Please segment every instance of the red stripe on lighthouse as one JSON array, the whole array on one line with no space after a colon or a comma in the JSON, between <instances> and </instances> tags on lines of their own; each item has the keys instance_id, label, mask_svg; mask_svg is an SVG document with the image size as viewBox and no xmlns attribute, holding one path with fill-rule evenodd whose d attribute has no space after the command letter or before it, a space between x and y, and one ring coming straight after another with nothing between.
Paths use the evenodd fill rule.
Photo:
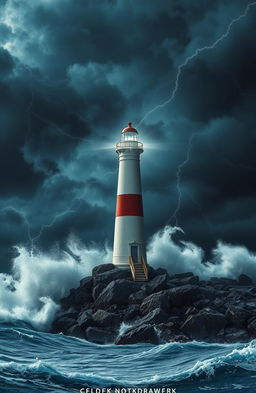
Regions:
<instances>
[{"instance_id":1,"label":"red stripe on lighthouse","mask_svg":"<svg viewBox=\"0 0 256 393\"><path fill-rule=\"evenodd\" d=\"M143 216L143 213L142 198L140 194L120 194L122 195L117 195L116 216L116 217L121 216Z\"/></svg>"}]
</instances>

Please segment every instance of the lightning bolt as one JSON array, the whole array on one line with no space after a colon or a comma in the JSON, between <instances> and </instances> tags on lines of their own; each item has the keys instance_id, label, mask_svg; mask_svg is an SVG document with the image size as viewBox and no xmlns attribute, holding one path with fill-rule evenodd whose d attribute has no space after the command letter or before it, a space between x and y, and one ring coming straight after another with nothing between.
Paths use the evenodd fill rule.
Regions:
<instances>
[{"instance_id":1,"label":"lightning bolt","mask_svg":"<svg viewBox=\"0 0 256 393\"><path fill-rule=\"evenodd\" d=\"M29 244L29 250L30 256L34 255L35 248L35 244L43 234L44 230L51 228L56 222L58 219L68 214L74 213L77 211L73 209L72 210L72 206L66 210L62 212L55 215L55 216L49 224L45 224L41 226L39 231L37 235L33 236L32 235L31 225L28 219L26 214L21 210L11 205L0 209L0 212L13 211L23 218L27 228L27 233ZM72 205L75 201L75 199L72 203Z\"/></svg>"},{"instance_id":2,"label":"lightning bolt","mask_svg":"<svg viewBox=\"0 0 256 393\"><path fill-rule=\"evenodd\" d=\"M86 139L87 138L83 138L71 135L68 133L67 133L64 131L54 123L49 120L48 120L45 118L43 118L33 111L30 111L30 113L36 117L42 122L55 128L53 129L55 130L64 136L65 136L71 139L81 141L85 141Z\"/></svg>"},{"instance_id":3,"label":"lightning bolt","mask_svg":"<svg viewBox=\"0 0 256 393\"><path fill-rule=\"evenodd\" d=\"M35 244L40 238L45 230L51 228L55 224L58 219L68 214L71 214L76 212L76 211L73 207L73 205L78 201L80 204L83 200L84 196L79 198L78 197L74 197L71 204L69 208L64 211L57 214L54 217L50 223L42 225L37 235L33 237L31 236L30 235L31 253L33 255L35 248ZM78 205L78 203L76 206L77 209Z\"/></svg>"},{"instance_id":4,"label":"lightning bolt","mask_svg":"<svg viewBox=\"0 0 256 393\"><path fill-rule=\"evenodd\" d=\"M32 238L31 239L31 252L33 255L35 247L35 243L41 236L44 231L45 230L51 228L56 222L59 218L64 216L68 214L75 213L76 211L77 210L72 210L70 206L70 208L62 212L55 215L55 216L49 224L46 224L42 225L37 235Z\"/></svg>"},{"instance_id":5,"label":"lightning bolt","mask_svg":"<svg viewBox=\"0 0 256 393\"><path fill-rule=\"evenodd\" d=\"M56 223L58 219L68 214L74 213L77 211L72 208L74 204L78 199L81 203L82 198L75 197L72 201L70 207L54 216L50 223L42 225L38 232L35 236L32 235L32 231L31 224L27 217L27 214L22 210L12 205L7 206L0 208L0 212L5 212L12 211L19 215L23 220L27 228L28 245L29 252L32 257L35 251L35 245L42 235L45 230L51 228ZM25 71L29 77L29 86L30 98L28 101L26 112L27 125L25 134L24 139L25 144L31 132L31 115L37 116L41 121L49 125L54 126L55 130L61 134L71 139L76 140L83 141L86 139L80 137L74 136L67 133L57 126L56 124L41 117L33 111L33 106L35 97L35 93L31 82L36 79L31 68L25 64L19 63L18 66L25 70ZM46 84L44 80L43 82L48 88L56 87L52 84ZM56 85L64 82L64 80L60 80Z\"/></svg>"},{"instance_id":6,"label":"lightning bolt","mask_svg":"<svg viewBox=\"0 0 256 393\"><path fill-rule=\"evenodd\" d=\"M34 254L35 248L35 244L40 238L45 230L51 228L56 222L60 218L68 214L74 213L76 210L72 209L74 202L79 198L75 197L72 201L71 206L63 212L56 214L52 220L49 224L45 224L41 226L38 233L34 237L32 234L31 224L28 219L26 213L12 205L6 206L0 210L0 212L5 212L9 210L13 211L23 218L24 221L27 228L27 232L29 247L29 252L32 257ZM40 117L32 111L34 100L34 91L31 84L29 85L30 93L30 99L28 103L27 111L27 129L24 142L25 143L31 131L31 116L32 114L37 116L43 121L50 125L54 125L54 124ZM83 139L78 137L74 137L66 133L55 125L58 131L69 138L83 140ZM25 65L21 65L29 75L30 79L34 77L31 69ZM81 201L81 198L78 199Z\"/></svg>"},{"instance_id":7,"label":"lightning bolt","mask_svg":"<svg viewBox=\"0 0 256 393\"><path fill-rule=\"evenodd\" d=\"M0 208L0 212L4 212L9 210L13 211L23 218L27 228L27 233L29 245L29 252L32 257L35 251L35 244L40 238L45 230L51 228L56 222L60 218L68 214L74 213L73 204L78 198L76 196L72 201L70 207L64 211L55 215L51 222L47 224L41 226L38 233L34 237L32 234L31 224L28 219L25 212L13 206L7 206L1 209ZM32 107L33 107L34 99L35 94L31 84L29 85L30 95L30 99L28 103L27 110L27 129L24 142L26 142L27 138L28 138L31 131L31 115L35 115L42 121L50 125L54 125L58 132L70 138L80 140L84 140L83 138L75 137L70 135L66 133L54 124L46 119L42 119L40 116L33 112ZM31 81L34 77L31 69L25 65L21 64L19 65L26 71L29 76L29 78ZM81 198L79 200L81 203Z\"/></svg>"},{"instance_id":8,"label":"lightning bolt","mask_svg":"<svg viewBox=\"0 0 256 393\"><path fill-rule=\"evenodd\" d=\"M136 127L139 127L145 120L150 115L157 110L163 108L174 100L179 87L180 78L183 70L187 65L191 61L203 52L205 51L214 49L218 44L228 36L234 24L238 23L241 19L246 17L250 8L256 5L256 2L251 2L246 7L243 13L231 21L226 30L219 38L210 45L205 46L201 48L196 49L194 53L186 58L185 61L178 66L174 87L168 99L162 103L157 105L145 114ZM76 212L72 208L74 201L74 199L70 207L70 208L56 215L49 224L42 225L37 235L33 237L31 233L31 226L25 213L12 206L8 206L0 210L1 211L12 210L21 215L22 216L27 227L27 232L30 245L31 254L33 254L35 246L35 242L39 240L43 232L53 226L59 218L67 214L70 214ZM175 226L178 226L178 220L177 216L180 210L182 197L181 184L182 169L189 163L192 146L195 137L201 133L195 132L190 136L185 160L178 166L176 175L178 196L178 200L176 208L173 214L168 221L169 222L173 220L175 221ZM30 131L30 114L40 117L32 111L34 97L34 93L31 87L31 99L28 108L28 113L29 117L28 122L28 134ZM84 140L84 138L74 137L57 127L57 131L70 138L80 140ZM52 123L41 118L41 120L51 125ZM27 69L30 73L32 71Z\"/></svg>"},{"instance_id":9,"label":"lightning bolt","mask_svg":"<svg viewBox=\"0 0 256 393\"><path fill-rule=\"evenodd\" d=\"M172 91L169 98L164 102L159 104L147 112L144 116L139 122L136 127L140 126L148 116L159 109L163 108L174 100L179 87L180 78L182 74L183 69L187 66L189 62L193 60L203 52L214 49L219 43L229 36L232 27L236 24L242 19L246 17L250 8L256 5L256 1L248 4L247 5L243 13L238 16L231 21L226 30L221 36L210 45L207 45L200 48L196 49L194 53L186 58L178 67L173 90ZM201 134L199 132L195 132L191 134L188 142L188 146L185 160L179 164L177 169L176 176L176 186L178 195L178 199L176 207L172 216L168 219L167 224L173 221L175 226L178 227L178 214L180 210L182 197L181 182L182 169L189 163L190 159L190 155L194 139L197 136Z\"/></svg>"},{"instance_id":10,"label":"lightning bolt","mask_svg":"<svg viewBox=\"0 0 256 393\"><path fill-rule=\"evenodd\" d=\"M179 226L178 223L178 218L177 216L179 212L181 205L182 196L181 183L181 178L182 170L190 160L190 156L193 144L193 142L196 136L200 135L200 132L193 132L190 137L185 160L178 166L176 174L176 186L178 194L178 199L176 207L172 216L168 219L167 224L170 223L170 225L174 219L174 224L177 228Z\"/></svg>"},{"instance_id":11,"label":"lightning bolt","mask_svg":"<svg viewBox=\"0 0 256 393\"><path fill-rule=\"evenodd\" d=\"M242 19L246 17L248 12L250 8L256 5L256 1L250 3L246 6L245 11L240 15L232 20L228 26L225 32L215 41L211 45L207 45L203 47L196 49L194 53L186 58L184 62L179 65L177 71L174 87L169 98L165 101L163 103L159 104L147 112L144 116L139 122L136 127L140 126L148 116L157 110L164 107L173 101L175 97L179 87L180 76L181 76L183 70L191 60L195 59L200 54L205 51L214 49L220 42L227 38L234 24L238 23Z\"/></svg>"}]
</instances>

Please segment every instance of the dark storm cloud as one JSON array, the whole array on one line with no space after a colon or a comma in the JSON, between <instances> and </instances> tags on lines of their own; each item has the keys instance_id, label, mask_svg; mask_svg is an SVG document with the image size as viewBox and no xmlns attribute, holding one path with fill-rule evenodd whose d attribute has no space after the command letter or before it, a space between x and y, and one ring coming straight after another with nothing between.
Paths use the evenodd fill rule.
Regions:
<instances>
[{"instance_id":1,"label":"dark storm cloud","mask_svg":"<svg viewBox=\"0 0 256 393\"><path fill-rule=\"evenodd\" d=\"M0 48L0 75L3 76L10 74L13 69L14 65L14 62L11 56L8 52L8 51L2 48Z\"/></svg>"},{"instance_id":2,"label":"dark storm cloud","mask_svg":"<svg viewBox=\"0 0 256 393\"><path fill-rule=\"evenodd\" d=\"M9 0L0 4L0 117L1 121L0 148L1 185L0 192L0 250L2 269L7 269L9 260L14 256L13 245L18 244L30 246L32 237L37 247L46 251L59 242L63 248L71 232L85 242L112 242L117 170L117 158L110 148L119 138L119 130L130 120L139 121L146 112L167 99L175 82L178 66L199 47L211 44L224 33L231 20L244 12L247 2L226 0L193 2L186 0L164 1L102 1L40 0L36 2ZM218 239L245 244L255 250L252 236L254 223L253 208L255 165L254 151L255 135L254 103L255 99L255 40L254 29L255 7L251 7L246 18L234 25L229 36L213 50L203 52L183 69L176 97L172 103L148 116L140 126L146 146L142 161L146 232L148 237L170 220L177 205L176 173L179 165L186 160L190 137L194 131L199 134L193 139L189 163L182 168L180 185L182 193L181 208L178 214L178 222L185 230L187 238L210 250ZM158 150L151 149L153 144Z\"/></svg>"}]
</instances>

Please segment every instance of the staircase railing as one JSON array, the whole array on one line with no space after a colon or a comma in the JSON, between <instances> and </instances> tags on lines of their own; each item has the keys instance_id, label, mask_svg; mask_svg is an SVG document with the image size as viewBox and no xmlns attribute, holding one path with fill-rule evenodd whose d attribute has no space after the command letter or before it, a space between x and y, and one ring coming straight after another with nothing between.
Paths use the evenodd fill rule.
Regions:
<instances>
[{"instance_id":1,"label":"staircase railing","mask_svg":"<svg viewBox=\"0 0 256 393\"><path fill-rule=\"evenodd\" d=\"M131 269L133 280L137 279L136 278L136 272L135 268L134 263L131 256L129 256L129 264Z\"/></svg>"},{"instance_id":2,"label":"staircase railing","mask_svg":"<svg viewBox=\"0 0 256 393\"><path fill-rule=\"evenodd\" d=\"M141 258L141 261L143 268L146 279L148 280L148 270L147 265L145 261L143 255Z\"/></svg>"}]
</instances>

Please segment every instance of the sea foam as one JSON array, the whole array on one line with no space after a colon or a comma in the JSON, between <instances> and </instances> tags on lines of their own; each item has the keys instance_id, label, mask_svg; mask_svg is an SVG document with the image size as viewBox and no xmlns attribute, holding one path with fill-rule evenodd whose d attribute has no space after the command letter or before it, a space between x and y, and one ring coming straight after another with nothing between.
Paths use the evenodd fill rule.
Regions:
<instances>
[{"instance_id":1,"label":"sea foam","mask_svg":"<svg viewBox=\"0 0 256 393\"><path fill-rule=\"evenodd\" d=\"M101 249L84 247L74 242L68 246L77 254L79 251L80 260L79 262L66 252L61 260L38 253L32 255L23 247L17 248L19 256L14 259L11 274L0 274L0 321L6 321L21 320L31 324L34 328L42 330L47 330L51 323L58 308L57 301L69 293L70 288L79 286L79 280L85 276L90 275L92 268L100 263L111 262L110 252L107 248Z\"/></svg>"},{"instance_id":2,"label":"sea foam","mask_svg":"<svg viewBox=\"0 0 256 393\"><path fill-rule=\"evenodd\" d=\"M101 247L96 245L89 247L83 245L77 240L70 238L67 248L73 252L63 254L62 260L55 258L53 252L50 256L34 251L33 256L23 247L16 247L20 255L14 259L11 274L0 274L0 321L8 321L21 320L31 324L35 329L45 330L49 328L58 308L58 300L68 294L70 288L78 286L80 279L90 274L94 266L104 263L110 263L112 259L112 252L107 246ZM181 228L167 226L152 237L148 245L148 261L154 268L163 267L171 274L180 273L191 271L202 279L207 279L213 276L220 277L238 278L240 274L244 273L256 280L256 254L249 252L246 247L226 244L219 242L213 251L214 257L214 263L204 260L204 252L200 247L190 242L175 242L171 236L178 231L182 231ZM71 254L80 256L75 259Z\"/></svg>"}]
</instances>

